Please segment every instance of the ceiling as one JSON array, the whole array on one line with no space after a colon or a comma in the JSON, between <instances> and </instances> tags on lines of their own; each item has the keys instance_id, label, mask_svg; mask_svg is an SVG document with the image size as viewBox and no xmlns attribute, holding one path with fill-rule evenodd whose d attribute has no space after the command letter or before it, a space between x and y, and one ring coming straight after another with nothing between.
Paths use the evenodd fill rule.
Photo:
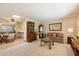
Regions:
<instances>
[{"instance_id":1,"label":"ceiling","mask_svg":"<svg viewBox=\"0 0 79 59\"><path fill-rule=\"evenodd\" d=\"M50 19L54 20L60 18L62 18L74 12L75 8L76 10L79 4L69 3L3 3L5 4L1 3L0 4L0 18L3 18L8 17L12 18L13 15L17 15L21 17L19 18L22 19L22 20L26 18L31 18L37 20L52 20Z\"/></svg>"}]
</instances>

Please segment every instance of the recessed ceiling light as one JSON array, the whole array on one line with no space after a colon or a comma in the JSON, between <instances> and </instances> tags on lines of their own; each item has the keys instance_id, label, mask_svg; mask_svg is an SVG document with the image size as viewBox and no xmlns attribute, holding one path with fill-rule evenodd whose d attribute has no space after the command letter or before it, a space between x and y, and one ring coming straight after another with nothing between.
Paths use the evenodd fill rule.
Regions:
<instances>
[{"instance_id":1,"label":"recessed ceiling light","mask_svg":"<svg viewBox=\"0 0 79 59\"><path fill-rule=\"evenodd\" d=\"M12 18L20 18L22 16L14 15L13 14Z\"/></svg>"}]
</instances>

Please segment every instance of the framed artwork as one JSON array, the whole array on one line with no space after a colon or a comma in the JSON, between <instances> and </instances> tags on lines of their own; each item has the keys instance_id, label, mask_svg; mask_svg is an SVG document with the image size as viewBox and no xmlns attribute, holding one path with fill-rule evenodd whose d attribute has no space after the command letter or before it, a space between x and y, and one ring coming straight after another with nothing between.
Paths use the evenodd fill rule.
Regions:
<instances>
[{"instance_id":1,"label":"framed artwork","mask_svg":"<svg viewBox=\"0 0 79 59\"><path fill-rule=\"evenodd\" d=\"M49 31L62 31L62 23L51 23L53 24L49 24Z\"/></svg>"}]
</instances>

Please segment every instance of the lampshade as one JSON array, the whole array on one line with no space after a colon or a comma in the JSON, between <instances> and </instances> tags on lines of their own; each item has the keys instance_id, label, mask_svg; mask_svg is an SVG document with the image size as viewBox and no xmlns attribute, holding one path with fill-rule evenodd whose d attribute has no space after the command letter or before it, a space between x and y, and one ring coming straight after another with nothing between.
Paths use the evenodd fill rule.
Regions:
<instances>
[{"instance_id":1,"label":"lampshade","mask_svg":"<svg viewBox=\"0 0 79 59\"><path fill-rule=\"evenodd\" d=\"M68 28L68 32L74 33L73 32L73 28Z\"/></svg>"}]
</instances>

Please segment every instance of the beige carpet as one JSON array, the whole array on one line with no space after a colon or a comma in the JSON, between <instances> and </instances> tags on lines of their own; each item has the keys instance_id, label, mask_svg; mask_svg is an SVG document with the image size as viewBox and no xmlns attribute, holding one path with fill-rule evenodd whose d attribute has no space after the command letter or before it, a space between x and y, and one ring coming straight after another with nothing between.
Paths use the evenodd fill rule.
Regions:
<instances>
[{"instance_id":1,"label":"beige carpet","mask_svg":"<svg viewBox=\"0 0 79 59\"><path fill-rule=\"evenodd\" d=\"M4 42L1 44L0 45L0 51L1 51L14 46L19 44L24 43L24 42L23 38L16 38L13 42L5 43Z\"/></svg>"},{"instance_id":2,"label":"beige carpet","mask_svg":"<svg viewBox=\"0 0 79 59\"><path fill-rule=\"evenodd\" d=\"M54 47L53 45L51 50L48 49L48 46L44 45L45 46L40 47L40 41L34 41L36 42L28 43L23 43L19 45L17 45L13 47L7 49L0 52L0 55L7 56L73 56L74 54L72 48L71 49L70 45L67 44L55 43Z\"/></svg>"}]
</instances>

